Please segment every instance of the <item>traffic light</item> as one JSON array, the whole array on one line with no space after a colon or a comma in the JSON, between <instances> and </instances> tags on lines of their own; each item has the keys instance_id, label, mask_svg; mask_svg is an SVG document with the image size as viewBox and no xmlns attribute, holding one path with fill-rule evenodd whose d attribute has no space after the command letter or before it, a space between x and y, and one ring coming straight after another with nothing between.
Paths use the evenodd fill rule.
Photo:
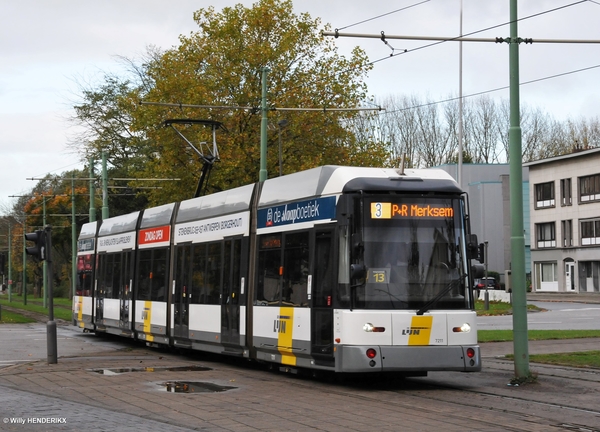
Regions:
<instances>
[{"instance_id":1,"label":"traffic light","mask_svg":"<svg viewBox=\"0 0 600 432\"><path fill-rule=\"evenodd\" d=\"M485 245L484 243L480 243L478 246L478 260L480 263L484 263L485 261Z\"/></svg>"},{"instance_id":2,"label":"traffic light","mask_svg":"<svg viewBox=\"0 0 600 432\"><path fill-rule=\"evenodd\" d=\"M26 254L34 256L35 259L39 261L44 261L47 257L46 236L46 232L43 230L39 230L32 233L26 233L24 238L28 241L31 241L35 243L35 246L26 248Z\"/></svg>"}]
</instances>

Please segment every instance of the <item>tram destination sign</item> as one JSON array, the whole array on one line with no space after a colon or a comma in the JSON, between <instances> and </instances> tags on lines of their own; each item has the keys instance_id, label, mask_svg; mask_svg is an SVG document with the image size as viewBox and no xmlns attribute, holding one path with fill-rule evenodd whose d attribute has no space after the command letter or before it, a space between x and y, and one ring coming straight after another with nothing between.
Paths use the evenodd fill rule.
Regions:
<instances>
[{"instance_id":1,"label":"tram destination sign","mask_svg":"<svg viewBox=\"0 0 600 432\"><path fill-rule=\"evenodd\" d=\"M371 205L371 219L389 219L412 218L450 218L454 217L454 210L453 206L418 203L409 204L403 203L402 204L386 202L373 202Z\"/></svg>"},{"instance_id":2,"label":"tram destination sign","mask_svg":"<svg viewBox=\"0 0 600 432\"><path fill-rule=\"evenodd\" d=\"M95 239L94 238L90 238L88 239L84 239L78 240L77 247L78 252L93 252Z\"/></svg>"}]
</instances>

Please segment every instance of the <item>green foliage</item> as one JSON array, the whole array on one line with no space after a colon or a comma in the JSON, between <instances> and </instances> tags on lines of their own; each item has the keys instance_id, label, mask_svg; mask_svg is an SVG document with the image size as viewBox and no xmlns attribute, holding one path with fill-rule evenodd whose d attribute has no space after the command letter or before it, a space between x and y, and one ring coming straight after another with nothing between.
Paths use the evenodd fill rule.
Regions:
<instances>
[{"instance_id":1,"label":"green foliage","mask_svg":"<svg viewBox=\"0 0 600 432\"><path fill-rule=\"evenodd\" d=\"M267 171L271 177L279 174L279 138L282 146L283 174L290 173L324 164L355 165L385 165L387 155L381 144L359 140L345 125L359 113L355 111L277 111L276 108L355 108L366 98L367 90L364 80L371 67L364 52L357 47L348 58L338 54L334 39L321 37L321 21L306 14L294 14L292 0L260 0L248 8L240 4L217 11L212 7L198 10L194 15L199 31L180 37L180 45L163 52L151 51L142 65L131 64L136 80L107 76L102 86L84 89L82 102L76 106L76 120L88 130L84 154L98 157L100 150L108 150L110 163L126 177L151 178L177 178L181 181L155 184L131 182L131 187L160 186L146 192L151 203L156 205L192 197L197 185L202 163L195 151L171 129L162 126L167 119L208 119L222 122L223 128L217 139L221 161L215 163L210 179L209 193L257 181L260 167L262 68L268 67L267 83L269 114L267 141ZM180 128L187 140L198 148L202 142L212 142L210 129L197 125ZM223 107L205 109L148 105L138 105L138 101ZM287 120L287 126L281 130L276 126L281 119Z\"/></svg>"}]
</instances>

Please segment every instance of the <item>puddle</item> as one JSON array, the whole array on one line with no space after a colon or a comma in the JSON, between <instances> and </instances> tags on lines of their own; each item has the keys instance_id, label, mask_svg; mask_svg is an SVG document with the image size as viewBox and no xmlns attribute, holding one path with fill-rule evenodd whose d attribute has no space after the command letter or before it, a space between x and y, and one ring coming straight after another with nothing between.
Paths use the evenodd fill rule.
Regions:
<instances>
[{"instance_id":1,"label":"puddle","mask_svg":"<svg viewBox=\"0 0 600 432\"><path fill-rule=\"evenodd\" d=\"M125 373L136 372L151 372L174 371L206 371L211 370L211 368L198 366L181 366L177 367L136 367L128 368L94 369L90 369L91 372L93 372L108 376L113 375L117 375Z\"/></svg>"},{"instance_id":2,"label":"puddle","mask_svg":"<svg viewBox=\"0 0 600 432\"><path fill-rule=\"evenodd\" d=\"M158 385L163 386L165 391L169 392L178 393L214 393L223 392L232 389L236 389L236 387L229 386L225 386L207 382L197 382L175 381L165 382Z\"/></svg>"}]
</instances>

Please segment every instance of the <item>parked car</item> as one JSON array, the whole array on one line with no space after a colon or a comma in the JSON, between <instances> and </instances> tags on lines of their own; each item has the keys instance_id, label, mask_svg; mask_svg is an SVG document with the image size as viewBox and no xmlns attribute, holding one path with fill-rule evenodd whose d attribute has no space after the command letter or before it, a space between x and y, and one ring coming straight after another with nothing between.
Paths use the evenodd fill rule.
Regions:
<instances>
[{"instance_id":1,"label":"parked car","mask_svg":"<svg viewBox=\"0 0 600 432\"><path fill-rule=\"evenodd\" d=\"M489 277L485 278L475 279L474 284L474 289L478 290L482 290L486 289L486 285L487 285L487 289L498 290L502 289L501 288L500 284L498 283L494 277Z\"/></svg>"}]
</instances>

